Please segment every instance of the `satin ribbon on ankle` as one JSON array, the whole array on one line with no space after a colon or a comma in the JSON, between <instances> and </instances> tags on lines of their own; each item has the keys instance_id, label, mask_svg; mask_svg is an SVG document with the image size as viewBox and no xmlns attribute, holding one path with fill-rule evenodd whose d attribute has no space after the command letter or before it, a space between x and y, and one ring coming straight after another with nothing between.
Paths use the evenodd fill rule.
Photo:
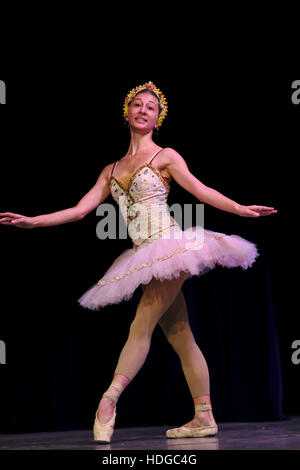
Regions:
<instances>
[{"instance_id":1,"label":"satin ribbon on ankle","mask_svg":"<svg viewBox=\"0 0 300 470\"><path fill-rule=\"evenodd\" d=\"M108 390L103 394L103 397L108 399L112 401L116 404L118 399L120 395L123 391L124 389L123 385L116 381L113 381L110 386ZM116 391L117 389L118 391L118 392Z\"/></svg>"},{"instance_id":2,"label":"satin ribbon on ankle","mask_svg":"<svg viewBox=\"0 0 300 470\"><path fill-rule=\"evenodd\" d=\"M211 404L196 404L195 407L195 411L197 412L208 411L212 410Z\"/></svg>"}]
</instances>

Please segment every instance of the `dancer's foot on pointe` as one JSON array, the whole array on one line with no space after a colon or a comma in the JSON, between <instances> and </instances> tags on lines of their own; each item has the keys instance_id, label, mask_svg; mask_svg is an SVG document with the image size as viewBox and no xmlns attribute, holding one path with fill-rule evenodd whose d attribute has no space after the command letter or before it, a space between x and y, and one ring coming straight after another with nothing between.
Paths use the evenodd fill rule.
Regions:
<instances>
[{"instance_id":1,"label":"dancer's foot on pointe","mask_svg":"<svg viewBox=\"0 0 300 470\"><path fill-rule=\"evenodd\" d=\"M114 414L114 411L119 397L123 391L125 387L125 382L129 382L128 378L121 376L124 385L114 379L108 389L103 395L99 404L97 412L97 416L100 423L105 424L111 420Z\"/></svg>"},{"instance_id":2,"label":"dancer's foot on pointe","mask_svg":"<svg viewBox=\"0 0 300 470\"><path fill-rule=\"evenodd\" d=\"M105 423L109 422L113 416L115 405L111 400L106 398L102 398L100 402L99 407L97 411L97 416L100 422L104 424Z\"/></svg>"}]
</instances>

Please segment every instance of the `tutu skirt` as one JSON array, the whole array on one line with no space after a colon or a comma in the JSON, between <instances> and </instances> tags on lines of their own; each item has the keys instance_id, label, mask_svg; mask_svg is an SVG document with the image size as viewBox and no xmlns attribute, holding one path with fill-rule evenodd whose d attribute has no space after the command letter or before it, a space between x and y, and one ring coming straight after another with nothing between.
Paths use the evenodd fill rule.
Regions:
<instances>
[{"instance_id":1,"label":"tutu skirt","mask_svg":"<svg viewBox=\"0 0 300 470\"><path fill-rule=\"evenodd\" d=\"M101 279L81 296L78 301L82 307L93 310L98 310L106 305L119 303L124 300L128 300L132 297L134 292L140 284L148 284L154 278L163 281L179 277L182 271L189 273L189 277L203 274L212 269L217 265L229 268L240 267L244 270L251 266L259 255L257 250L256 245L237 235L229 235L204 229L198 225L181 231L178 239L174 232L169 238L160 238L145 246L125 250L121 255L117 257Z\"/></svg>"}]
</instances>

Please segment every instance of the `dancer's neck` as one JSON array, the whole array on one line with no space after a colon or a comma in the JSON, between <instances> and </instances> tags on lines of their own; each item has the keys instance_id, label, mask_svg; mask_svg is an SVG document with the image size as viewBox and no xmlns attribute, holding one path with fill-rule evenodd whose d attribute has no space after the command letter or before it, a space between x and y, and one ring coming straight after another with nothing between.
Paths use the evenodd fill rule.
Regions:
<instances>
[{"instance_id":1,"label":"dancer's neck","mask_svg":"<svg viewBox=\"0 0 300 470\"><path fill-rule=\"evenodd\" d=\"M147 151L147 150L152 148L155 144L152 139L152 131L151 133L143 134L137 133L131 130L131 138L129 148L127 152L127 156L130 158L134 158L136 155Z\"/></svg>"}]
</instances>

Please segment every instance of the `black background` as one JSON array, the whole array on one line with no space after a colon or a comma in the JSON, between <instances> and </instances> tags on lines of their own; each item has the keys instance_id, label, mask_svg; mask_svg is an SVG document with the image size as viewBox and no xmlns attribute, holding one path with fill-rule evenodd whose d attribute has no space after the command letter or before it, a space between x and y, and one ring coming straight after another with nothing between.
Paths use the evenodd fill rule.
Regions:
<instances>
[{"instance_id":1,"label":"black background","mask_svg":"<svg viewBox=\"0 0 300 470\"><path fill-rule=\"evenodd\" d=\"M135 47L136 36L118 40L112 48L109 37L93 43L66 40L59 51L42 50L33 57L22 53L2 67L0 78L7 84L7 106L1 108L1 179L0 212L9 211L32 216L72 207L92 187L104 166L119 159L127 150L129 143L128 131L123 125L122 106L125 95L133 87L151 80L163 91L169 103L169 113L155 140L162 147L173 147L184 157L192 173L203 182L240 203L270 205L278 209L278 215L256 219L242 218L205 205L205 228L221 232L237 234L257 244L260 256L252 268L246 271L217 268L205 276L187 281L184 286L193 332L210 368L212 401L217 421L275 420L299 413L299 366L291 364L292 341L300 339L298 305L298 156L299 108L291 102L291 83L299 77L293 68L294 58L290 47L280 47L272 41L258 42L249 34L245 40L196 36L183 43L181 34L163 43L154 40L140 52ZM117 255L132 245L129 240L98 240L95 231L98 220L94 211L79 223L29 230L0 226L1 246L1 305L0 338L7 346L7 365L0 365L1 395L1 432L21 432L89 428L102 393L108 388L141 294L139 288L130 301L95 312L82 309L76 300L102 276ZM124 393L118 404L118 426L145 426L184 423L192 416L192 401L180 367L180 362L157 327L153 335L150 353L142 369ZM196 203L196 199L173 182L169 202Z\"/></svg>"}]
</instances>

